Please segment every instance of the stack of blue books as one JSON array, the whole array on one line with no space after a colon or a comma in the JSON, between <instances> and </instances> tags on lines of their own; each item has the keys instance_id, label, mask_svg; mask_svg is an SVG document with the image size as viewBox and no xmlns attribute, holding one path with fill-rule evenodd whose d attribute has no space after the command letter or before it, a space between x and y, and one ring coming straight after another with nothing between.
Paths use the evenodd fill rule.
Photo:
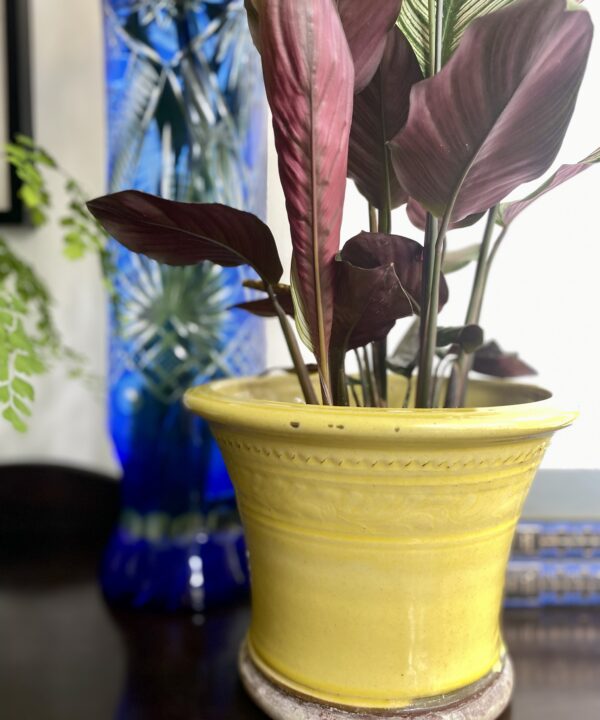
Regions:
<instances>
[{"instance_id":1,"label":"stack of blue books","mask_svg":"<svg viewBox=\"0 0 600 720\"><path fill-rule=\"evenodd\" d=\"M507 575L505 603L506 607L531 607L577 605L582 606L600 605L600 471L574 470L545 470L538 474L524 508L522 519L517 528Z\"/></svg>"}]
</instances>

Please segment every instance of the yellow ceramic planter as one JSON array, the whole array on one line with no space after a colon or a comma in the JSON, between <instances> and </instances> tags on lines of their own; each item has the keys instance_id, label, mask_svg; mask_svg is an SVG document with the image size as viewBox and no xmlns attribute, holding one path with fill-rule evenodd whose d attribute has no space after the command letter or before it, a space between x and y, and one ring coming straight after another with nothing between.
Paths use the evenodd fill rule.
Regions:
<instances>
[{"instance_id":1,"label":"yellow ceramic planter","mask_svg":"<svg viewBox=\"0 0 600 720\"><path fill-rule=\"evenodd\" d=\"M515 526L537 467L554 431L571 423L574 414L557 411L547 392L529 386L498 383L475 383L470 389L469 408L454 410L331 408L307 406L299 402L296 380L286 377L219 381L187 392L186 405L210 421L234 484L248 544L252 582L252 621L242 661L246 686L272 718L347 717L337 709L361 708L360 717L370 717L368 710L389 711L384 717L403 717L402 708L422 709L423 714L409 717L472 717L481 720L497 717L510 697L511 681L499 625L505 570ZM427 714L431 709L472 703L483 696L487 698L473 715ZM403 380L395 379L391 395L404 396ZM330 707L326 714L310 714L308 698L324 713L322 702Z\"/></svg>"}]
</instances>

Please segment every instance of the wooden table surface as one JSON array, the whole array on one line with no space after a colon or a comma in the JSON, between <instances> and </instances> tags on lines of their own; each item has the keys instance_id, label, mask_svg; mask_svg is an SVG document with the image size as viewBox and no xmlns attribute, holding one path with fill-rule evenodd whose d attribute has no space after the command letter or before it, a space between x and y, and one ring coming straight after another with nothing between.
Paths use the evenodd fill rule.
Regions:
<instances>
[{"instance_id":1,"label":"wooden table surface","mask_svg":"<svg viewBox=\"0 0 600 720\"><path fill-rule=\"evenodd\" d=\"M14 535L0 543L0 720L266 720L247 698L236 676L236 652L250 619L247 604L204 614L165 616L141 612L112 611L104 604L95 579L101 543L88 537L84 543L65 538L55 542L40 542L39 536L28 543L14 542ZM501 720L600 720L600 610L559 610L510 611L504 616L505 635L515 663L517 684L514 701Z\"/></svg>"}]
</instances>

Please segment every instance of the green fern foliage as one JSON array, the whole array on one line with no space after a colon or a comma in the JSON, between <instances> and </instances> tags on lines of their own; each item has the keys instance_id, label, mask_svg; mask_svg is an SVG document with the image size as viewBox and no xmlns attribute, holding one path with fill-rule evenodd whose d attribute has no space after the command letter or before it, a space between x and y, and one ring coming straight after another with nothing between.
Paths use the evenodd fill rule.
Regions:
<instances>
[{"instance_id":1,"label":"green fern foliage","mask_svg":"<svg viewBox=\"0 0 600 720\"><path fill-rule=\"evenodd\" d=\"M31 415L35 394L32 378L45 373L56 361L66 364L69 377L86 378L83 357L63 344L53 320L51 296L45 284L32 267L18 256L4 239L0 237L0 414L16 431L23 432L27 429L27 420ZM14 167L21 184L18 194L27 209L31 223L37 227L47 226L53 198L48 183L51 173L61 177L66 197L65 209L59 220L63 242L63 252L68 259L76 260L90 254L98 257L107 289L113 294L110 278L113 270L105 232L85 207L86 194L77 181L64 171L49 153L26 136L17 135L14 142L5 146L5 159Z\"/></svg>"},{"instance_id":2,"label":"green fern foliage","mask_svg":"<svg viewBox=\"0 0 600 720\"><path fill-rule=\"evenodd\" d=\"M14 255L4 240L0 239L0 413L20 433L27 429L27 419L31 414L31 406L35 398L34 388L31 382L32 376L43 374L47 370L49 357L57 352L61 342L52 321L50 309L50 298L47 290L30 266Z\"/></svg>"},{"instance_id":3,"label":"green fern foliage","mask_svg":"<svg viewBox=\"0 0 600 720\"><path fill-rule=\"evenodd\" d=\"M51 198L42 168L57 170L57 165L54 159L44 150L38 146L28 137L21 135L17 135L14 143L10 143L5 146L6 160L12 165L21 184L17 194L27 209L31 223L37 227L44 225L48 219L48 212L51 206Z\"/></svg>"}]
</instances>

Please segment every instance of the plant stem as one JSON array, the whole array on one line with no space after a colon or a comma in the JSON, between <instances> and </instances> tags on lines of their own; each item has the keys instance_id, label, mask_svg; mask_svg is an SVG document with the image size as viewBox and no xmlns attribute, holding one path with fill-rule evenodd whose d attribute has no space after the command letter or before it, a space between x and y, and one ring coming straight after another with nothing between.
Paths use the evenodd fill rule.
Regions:
<instances>
[{"instance_id":1,"label":"plant stem","mask_svg":"<svg viewBox=\"0 0 600 720\"><path fill-rule=\"evenodd\" d=\"M488 258L486 265L484 283L484 290L481 295L481 302L483 299L484 292L487 284L492 265L494 261L498 251L505 237L509 227L504 227L500 233L495 241L491 251ZM478 311L481 312L481 304Z\"/></svg>"},{"instance_id":2,"label":"plant stem","mask_svg":"<svg viewBox=\"0 0 600 720\"><path fill-rule=\"evenodd\" d=\"M378 407L378 398L376 392L376 384L374 381L371 365L369 359L367 347L363 348L363 362L365 371L365 375L368 393L369 401L368 405L371 407Z\"/></svg>"},{"instance_id":3,"label":"plant stem","mask_svg":"<svg viewBox=\"0 0 600 720\"><path fill-rule=\"evenodd\" d=\"M494 229L497 205L490 209L480 249L469 303L464 325L479 324L488 273L489 260L491 256L489 252ZM458 407L464 404L464 398L466 393L467 377L472 365L472 354L466 354L462 348L454 362L448 384L445 405L447 407Z\"/></svg>"},{"instance_id":4,"label":"plant stem","mask_svg":"<svg viewBox=\"0 0 600 720\"><path fill-rule=\"evenodd\" d=\"M489 212L487 221L477 263L471 296L466 316L466 324L478 323L480 317L483 295L485 288L486 270L489 252L495 223L496 205Z\"/></svg>"},{"instance_id":5,"label":"plant stem","mask_svg":"<svg viewBox=\"0 0 600 720\"><path fill-rule=\"evenodd\" d=\"M428 15L429 37L430 62L429 69L429 75L432 76L436 73L437 61L436 57L437 41L437 25L436 0L428 0Z\"/></svg>"},{"instance_id":6,"label":"plant stem","mask_svg":"<svg viewBox=\"0 0 600 720\"><path fill-rule=\"evenodd\" d=\"M388 396L387 367L387 337L372 344L373 370L377 393L379 397L381 406L386 407ZM385 185L385 195L386 199L383 209L378 212L378 233L390 234L391 230L391 214L390 191L389 169L386 162Z\"/></svg>"},{"instance_id":7,"label":"plant stem","mask_svg":"<svg viewBox=\"0 0 600 720\"><path fill-rule=\"evenodd\" d=\"M377 210L375 206L370 203L368 204L369 211L369 232L374 233L378 232L378 221Z\"/></svg>"},{"instance_id":8,"label":"plant stem","mask_svg":"<svg viewBox=\"0 0 600 720\"><path fill-rule=\"evenodd\" d=\"M429 77L440 71L442 66L443 54L443 19L444 13L443 0L428 0L428 22L430 55L429 60Z\"/></svg>"},{"instance_id":9,"label":"plant stem","mask_svg":"<svg viewBox=\"0 0 600 720\"><path fill-rule=\"evenodd\" d=\"M375 207L369 203L368 207L369 209L369 231L373 233L377 232L377 211Z\"/></svg>"},{"instance_id":10,"label":"plant stem","mask_svg":"<svg viewBox=\"0 0 600 720\"><path fill-rule=\"evenodd\" d=\"M354 384L348 380L347 376L345 376L346 382L346 383L350 388L351 393L353 397L355 404L356 407L362 407Z\"/></svg>"},{"instance_id":11,"label":"plant stem","mask_svg":"<svg viewBox=\"0 0 600 720\"><path fill-rule=\"evenodd\" d=\"M443 27L444 5L444 0L437 0L435 21L436 25L435 48L435 73L440 72L443 62Z\"/></svg>"},{"instance_id":12,"label":"plant stem","mask_svg":"<svg viewBox=\"0 0 600 720\"><path fill-rule=\"evenodd\" d=\"M332 362L331 366L338 368L336 373L337 377L333 377L332 380L333 404L340 406L349 406L349 400L347 386L347 379L343 362L341 362L335 366Z\"/></svg>"},{"instance_id":13,"label":"plant stem","mask_svg":"<svg viewBox=\"0 0 600 720\"><path fill-rule=\"evenodd\" d=\"M388 394L387 371L387 338L382 340L372 343L372 351L374 376L381 407L387 407Z\"/></svg>"},{"instance_id":14,"label":"plant stem","mask_svg":"<svg viewBox=\"0 0 600 720\"><path fill-rule=\"evenodd\" d=\"M347 388L347 380L345 370L345 360L346 352L338 348L331 348L329 359L332 370L331 385L333 405L340 406L348 406L349 402Z\"/></svg>"},{"instance_id":15,"label":"plant stem","mask_svg":"<svg viewBox=\"0 0 600 720\"><path fill-rule=\"evenodd\" d=\"M444 244L442 234L443 228L438 229L438 221L428 214L425 242L423 269L423 294L421 307L420 342L419 364L416 401L416 407L425 408L432 406L433 370L433 360L437 342L437 317L439 309L439 295L442 260Z\"/></svg>"},{"instance_id":16,"label":"plant stem","mask_svg":"<svg viewBox=\"0 0 600 720\"><path fill-rule=\"evenodd\" d=\"M265 282L265 287L271 300L282 329L284 336L306 403L311 404L318 405L319 403L307 369L301 354L299 346L294 333L285 312L281 306L271 285Z\"/></svg>"},{"instance_id":17,"label":"plant stem","mask_svg":"<svg viewBox=\"0 0 600 720\"><path fill-rule=\"evenodd\" d=\"M433 386L432 374L437 332L437 317L439 306L439 295L440 279L445 237L450 218L449 214L442 228L438 228L438 220L431 214L427 212L425 236L425 244L423 258L419 365L415 407L431 407ZM429 38L430 60L429 75L433 76L442 68L443 0L429 0Z\"/></svg>"},{"instance_id":18,"label":"plant stem","mask_svg":"<svg viewBox=\"0 0 600 720\"><path fill-rule=\"evenodd\" d=\"M354 352L357 362L361 384L363 396L363 404L365 407L370 405L369 389L366 375L364 366L361 359L358 349L355 349Z\"/></svg>"}]
</instances>

